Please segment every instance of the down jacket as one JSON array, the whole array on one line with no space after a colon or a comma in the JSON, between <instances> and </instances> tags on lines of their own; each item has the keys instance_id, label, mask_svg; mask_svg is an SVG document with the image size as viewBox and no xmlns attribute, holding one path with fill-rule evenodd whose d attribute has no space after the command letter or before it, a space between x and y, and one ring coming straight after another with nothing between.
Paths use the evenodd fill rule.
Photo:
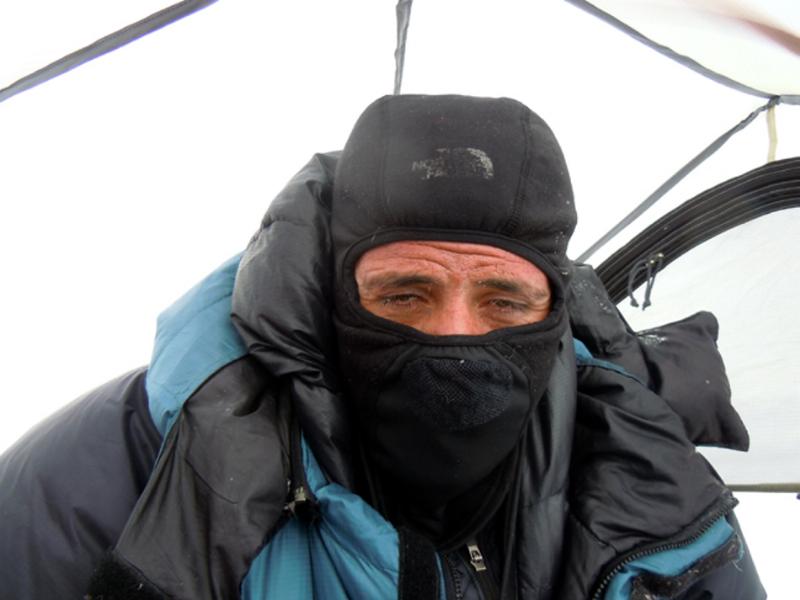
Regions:
<instances>
[{"instance_id":1,"label":"down jacket","mask_svg":"<svg viewBox=\"0 0 800 600\"><path fill-rule=\"evenodd\" d=\"M313 598L482 598L494 592L470 565L466 550L437 555L420 568L420 543L396 529L356 494L347 402L338 392L329 304L331 288L328 209L336 155L316 155L275 200L244 254L228 261L161 315L152 362L79 398L27 434L0 459L0 598L19 600L54 598L128 599ZM510 570L517 598L544 600L658 598L756 600L766 597L732 512L736 501L695 448L696 443L746 449L748 435L731 406L723 365L716 351L716 322L708 312L637 336L627 327L589 267L577 266L569 301L572 330L562 341L549 387L525 436L525 447L507 508L516 548ZM481 533L477 543L490 545L490 535Z\"/></svg>"}]
</instances>

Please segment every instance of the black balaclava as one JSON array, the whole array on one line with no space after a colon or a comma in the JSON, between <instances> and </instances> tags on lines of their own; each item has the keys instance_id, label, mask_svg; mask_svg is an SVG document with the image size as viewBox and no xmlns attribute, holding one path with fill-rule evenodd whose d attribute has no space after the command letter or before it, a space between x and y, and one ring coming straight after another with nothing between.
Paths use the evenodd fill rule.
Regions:
<instances>
[{"instance_id":1,"label":"black balaclava","mask_svg":"<svg viewBox=\"0 0 800 600\"><path fill-rule=\"evenodd\" d=\"M344 386L355 411L367 473L380 491L371 490L372 501L394 521L415 528L443 546L476 532L499 506L514 474L509 469L535 406L544 392L566 323L564 292L570 269L565 249L576 222L570 182L561 150L548 125L517 100L453 96L387 95L370 105L358 120L343 151L335 176L331 223L335 264L335 320ZM369 249L398 240L433 240L486 244L510 251L532 262L549 277L553 301L549 316L539 323L497 330L481 336L432 336L373 315L361 306L354 276L357 260Z\"/></svg>"}]
</instances>

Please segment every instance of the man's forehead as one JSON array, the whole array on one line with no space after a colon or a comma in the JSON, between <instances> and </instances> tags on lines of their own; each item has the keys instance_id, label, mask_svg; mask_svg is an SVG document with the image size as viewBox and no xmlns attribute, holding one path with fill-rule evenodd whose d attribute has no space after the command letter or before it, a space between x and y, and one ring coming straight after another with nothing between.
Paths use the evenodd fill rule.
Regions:
<instances>
[{"instance_id":1,"label":"man's forehead","mask_svg":"<svg viewBox=\"0 0 800 600\"><path fill-rule=\"evenodd\" d=\"M525 278L529 277L544 276L540 269L527 259L501 248L486 244L446 241L398 241L375 247L364 253L357 263L356 271L365 275L386 270L441 269L451 270L456 269L471 270L482 269L490 271L495 270Z\"/></svg>"}]
</instances>

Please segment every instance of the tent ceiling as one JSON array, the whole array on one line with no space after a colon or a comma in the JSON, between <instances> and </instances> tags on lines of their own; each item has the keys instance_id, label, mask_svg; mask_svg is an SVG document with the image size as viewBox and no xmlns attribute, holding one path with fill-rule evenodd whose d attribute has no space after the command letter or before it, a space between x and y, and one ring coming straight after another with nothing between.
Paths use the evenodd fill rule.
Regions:
<instances>
[{"instance_id":1,"label":"tent ceiling","mask_svg":"<svg viewBox=\"0 0 800 600\"><path fill-rule=\"evenodd\" d=\"M800 4L794 0L596 0L589 2L574 0L575 4L592 12L633 34L637 33L648 43L676 59L716 79L768 96L787 96L786 101L800 102Z\"/></svg>"},{"instance_id":2,"label":"tent ceiling","mask_svg":"<svg viewBox=\"0 0 800 600\"><path fill-rule=\"evenodd\" d=\"M792 0L595 0L566 0L613 24L678 61L715 79L759 95L784 97L785 102L800 103L800 4ZM50 0L32 0L24 3L4 3L0 8L0 56L5 57L0 66L0 89L29 74L112 33L170 6L182 10L209 3L201 0L183 0L174 4L159 0L146 0L108 3L101 0L77 0L67 3ZM411 6L411 0L404 0L407 9Z\"/></svg>"}]
</instances>

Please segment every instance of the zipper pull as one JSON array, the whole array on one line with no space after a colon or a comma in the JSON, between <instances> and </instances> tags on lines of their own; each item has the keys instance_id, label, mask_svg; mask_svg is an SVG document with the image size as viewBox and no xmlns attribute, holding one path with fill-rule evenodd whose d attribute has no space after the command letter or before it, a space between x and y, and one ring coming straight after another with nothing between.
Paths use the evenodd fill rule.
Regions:
<instances>
[{"instance_id":1,"label":"zipper pull","mask_svg":"<svg viewBox=\"0 0 800 600\"><path fill-rule=\"evenodd\" d=\"M290 490L292 499L285 504L284 509L293 516L297 516L297 507L308 501L308 497L303 486L302 485ZM291 485L289 481L289 486L291 489Z\"/></svg>"},{"instance_id":2,"label":"zipper pull","mask_svg":"<svg viewBox=\"0 0 800 600\"><path fill-rule=\"evenodd\" d=\"M285 508L291 515L308 522L313 522L317 519L319 511L318 503L306 480L302 457L302 437L298 420L292 416L290 421L289 440L289 480L287 484L292 499L286 503Z\"/></svg>"},{"instance_id":3,"label":"zipper pull","mask_svg":"<svg viewBox=\"0 0 800 600\"><path fill-rule=\"evenodd\" d=\"M310 500L305 488L302 484L296 488L295 487L292 505L301 504Z\"/></svg>"},{"instance_id":4,"label":"zipper pull","mask_svg":"<svg viewBox=\"0 0 800 600\"><path fill-rule=\"evenodd\" d=\"M467 543L467 547L470 563L476 572L486 571L487 569L483 556L475 540L473 540Z\"/></svg>"}]
</instances>

